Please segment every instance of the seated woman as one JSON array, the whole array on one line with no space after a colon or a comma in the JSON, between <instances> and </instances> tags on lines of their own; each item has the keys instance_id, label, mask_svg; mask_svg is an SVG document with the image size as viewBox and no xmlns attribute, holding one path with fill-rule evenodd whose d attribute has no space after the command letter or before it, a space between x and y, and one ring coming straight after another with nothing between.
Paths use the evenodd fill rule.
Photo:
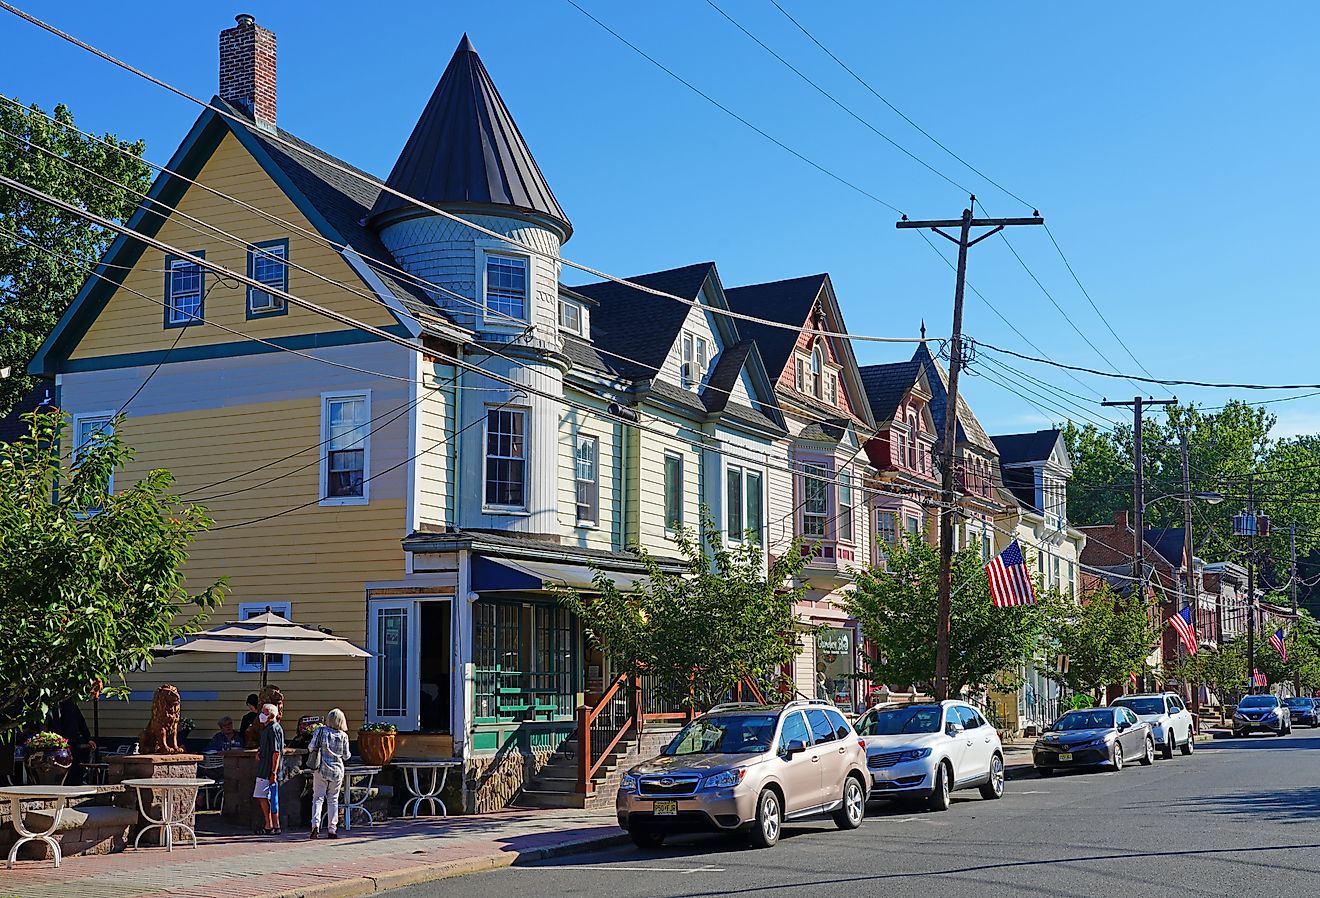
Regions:
<instances>
[{"instance_id":1,"label":"seated woman","mask_svg":"<svg viewBox=\"0 0 1320 898\"><path fill-rule=\"evenodd\" d=\"M211 739L204 750L209 753L222 751L237 750L242 749L242 740L240 734L235 728L232 718L224 715L218 722L219 731Z\"/></svg>"}]
</instances>

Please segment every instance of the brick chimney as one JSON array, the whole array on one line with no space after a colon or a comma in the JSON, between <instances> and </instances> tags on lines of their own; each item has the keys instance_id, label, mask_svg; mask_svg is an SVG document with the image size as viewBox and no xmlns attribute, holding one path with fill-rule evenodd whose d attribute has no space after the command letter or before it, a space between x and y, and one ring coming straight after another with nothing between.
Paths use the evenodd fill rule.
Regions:
<instances>
[{"instance_id":1,"label":"brick chimney","mask_svg":"<svg viewBox=\"0 0 1320 898\"><path fill-rule=\"evenodd\" d=\"M1130 513L1126 510L1114 511L1113 519L1114 525L1121 529L1130 529Z\"/></svg>"},{"instance_id":2,"label":"brick chimney","mask_svg":"<svg viewBox=\"0 0 1320 898\"><path fill-rule=\"evenodd\" d=\"M219 96L250 114L258 126L273 130L276 125L276 38L273 32L257 25L253 16L242 13L236 17L236 25L219 33Z\"/></svg>"}]
</instances>

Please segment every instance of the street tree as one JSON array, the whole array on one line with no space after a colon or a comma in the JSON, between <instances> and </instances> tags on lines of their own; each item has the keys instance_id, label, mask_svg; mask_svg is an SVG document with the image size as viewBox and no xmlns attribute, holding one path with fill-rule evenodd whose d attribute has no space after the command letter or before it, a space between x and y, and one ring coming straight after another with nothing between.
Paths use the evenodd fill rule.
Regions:
<instances>
[{"instance_id":1,"label":"street tree","mask_svg":"<svg viewBox=\"0 0 1320 898\"><path fill-rule=\"evenodd\" d=\"M17 401L33 389L37 382L26 375L26 366L88 276L88 272L108 247L115 234L18 192L0 186L0 229L8 233L0 233L0 367L10 367L10 377L0 380L0 415L7 414ZM142 141L128 142L108 133L94 140L75 131L72 112L59 104L49 116L36 106L25 108L11 99L0 97L0 173L106 218L121 221L131 215L150 183L150 167L140 158L145 148Z\"/></svg>"},{"instance_id":2,"label":"street tree","mask_svg":"<svg viewBox=\"0 0 1320 898\"><path fill-rule=\"evenodd\" d=\"M1158 626L1152 622L1151 604L1138 594L1121 595L1104 583L1078 601L1061 600L1052 604L1043 631L1053 651L1069 659L1065 669L1053 668L1044 671L1045 675L1074 692L1095 694L1105 686L1122 682L1132 674L1141 672L1159 633Z\"/></svg>"},{"instance_id":3,"label":"street tree","mask_svg":"<svg viewBox=\"0 0 1320 898\"><path fill-rule=\"evenodd\" d=\"M804 590L796 578L809 557L797 541L766 566L761 545L750 538L730 547L713 519L703 512L700 532L689 527L679 532L678 547L684 563L681 573L668 570L644 548L632 550L648 573L629 590L621 590L607 572L596 570L596 595L585 596L575 589L556 588L561 602L578 615L588 636L600 647L617 673L649 674L660 697L668 703L700 710L722 700L747 677L758 683L772 682L797 653L800 628L796 627L792 608Z\"/></svg>"},{"instance_id":4,"label":"street tree","mask_svg":"<svg viewBox=\"0 0 1320 898\"><path fill-rule=\"evenodd\" d=\"M1301 610L1297 621L1286 628L1284 641L1287 657L1286 662L1267 640L1269 633L1263 634L1261 643L1257 649L1257 667L1267 678L1271 684L1285 682L1299 682L1304 690L1312 690L1320 686L1320 631L1314 618L1306 610Z\"/></svg>"},{"instance_id":5,"label":"street tree","mask_svg":"<svg viewBox=\"0 0 1320 898\"><path fill-rule=\"evenodd\" d=\"M210 524L202 508L184 505L170 492L172 477L166 470L153 470L132 485L111 493L111 475L132 453L112 432L103 432L78 451L75 463L61 462L60 446L68 446L65 422L60 413L40 410L26 417L29 433L11 443L0 443L0 633L4 633L4 650L0 652L0 734L40 725L52 708L64 699L85 697L99 680L111 695L124 693L123 676L152 659L152 649L195 631L223 596L224 580L192 593L185 588L183 569L191 541Z\"/></svg>"},{"instance_id":6,"label":"street tree","mask_svg":"<svg viewBox=\"0 0 1320 898\"><path fill-rule=\"evenodd\" d=\"M915 535L888 550L886 569L871 568L856 573L855 588L844 603L845 610L859 621L864 636L876 649L876 657L867 657L865 677L876 684L927 685L934 680L939 558L937 549ZM950 623L950 695L959 695L964 689L1015 688L1018 665L1031 652L1040 630L1043 613L1041 604L996 609L991 601L985 563L977 549L968 547L954 555Z\"/></svg>"}]
</instances>

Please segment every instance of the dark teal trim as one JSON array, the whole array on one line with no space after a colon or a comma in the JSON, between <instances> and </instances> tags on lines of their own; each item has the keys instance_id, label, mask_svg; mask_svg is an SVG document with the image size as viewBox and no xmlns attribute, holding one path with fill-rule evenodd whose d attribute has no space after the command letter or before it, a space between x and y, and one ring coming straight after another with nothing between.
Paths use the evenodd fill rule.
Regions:
<instances>
[{"instance_id":1,"label":"dark teal trim","mask_svg":"<svg viewBox=\"0 0 1320 898\"><path fill-rule=\"evenodd\" d=\"M248 341L181 347L170 350L155 350L70 360L63 364L62 371L72 373L155 365L167 359L172 362L204 360L272 353L289 349L304 350L369 343L383 339L359 328L347 330L297 335L272 339L265 343ZM411 335L403 325L392 325L381 329L396 336L407 338Z\"/></svg>"},{"instance_id":2,"label":"dark teal trim","mask_svg":"<svg viewBox=\"0 0 1320 898\"><path fill-rule=\"evenodd\" d=\"M199 303L196 315L181 321L171 321L170 313L173 304L172 287L172 263L176 261L187 261L186 257L166 253L165 260L164 284L163 293L164 301L162 313L164 328L169 329L199 325L205 323L206 269L198 265L200 279L199 286ZM192 254L199 258L205 258L205 250L195 250Z\"/></svg>"},{"instance_id":3,"label":"dark teal trim","mask_svg":"<svg viewBox=\"0 0 1320 898\"><path fill-rule=\"evenodd\" d=\"M289 257L289 240L284 238L252 243L247 250L247 276L256 280L256 262L260 257L259 250L278 247L283 249L283 276L281 282L272 286L287 293L289 289L288 263ZM255 311L252 306L252 296L256 290L249 285L246 290L245 308L247 320L287 315L288 311L288 301L281 298L279 307L273 310Z\"/></svg>"}]
</instances>

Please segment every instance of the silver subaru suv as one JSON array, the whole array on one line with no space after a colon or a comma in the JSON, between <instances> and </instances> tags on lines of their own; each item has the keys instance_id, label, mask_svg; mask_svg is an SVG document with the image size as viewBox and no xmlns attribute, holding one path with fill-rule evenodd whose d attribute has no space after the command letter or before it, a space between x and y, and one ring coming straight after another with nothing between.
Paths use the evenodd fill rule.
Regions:
<instances>
[{"instance_id":1,"label":"silver subaru suv","mask_svg":"<svg viewBox=\"0 0 1320 898\"><path fill-rule=\"evenodd\" d=\"M853 829L861 825L870 784L864 743L835 707L822 701L795 701L782 705L732 703L717 706L684 727L658 757L632 768L622 779L616 800L617 820L640 848L658 847L669 833L746 831L755 847L770 847L778 841L784 821L831 814L840 829Z\"/></svg>"}]
</instances>

